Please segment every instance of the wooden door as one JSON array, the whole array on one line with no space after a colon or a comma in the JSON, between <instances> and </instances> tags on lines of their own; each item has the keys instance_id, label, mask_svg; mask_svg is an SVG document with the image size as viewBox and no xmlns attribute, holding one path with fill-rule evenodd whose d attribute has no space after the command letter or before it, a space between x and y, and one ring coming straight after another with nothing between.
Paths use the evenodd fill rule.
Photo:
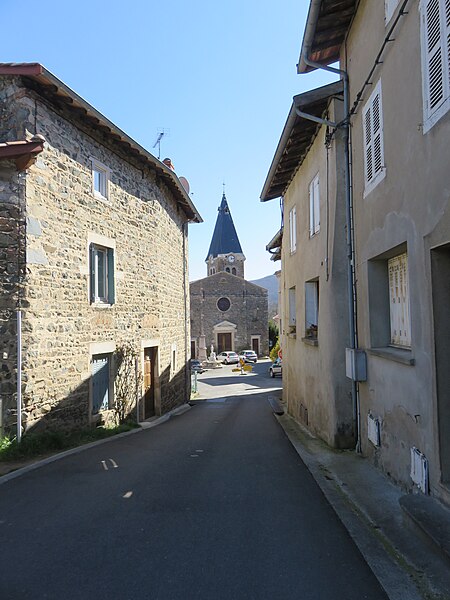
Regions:
<instances>
[{"instance_id":1,"label":"wooden door","mask_svg":"<svg viewBox=\"0 0 450 600\"><path fill-rule=\"evenodd\" d=\"M226 351L232 351L232 334L230 333L218 333L218 344L217 353L220 353Z\"/></svg>"},{"instance_id":2,"label":"wooden door","mask_svg":"<svg viewBox=\"0 0 450 600\"><path fill-rule=\"evenodd\" d=\"M252 349L259 357L259 339L257 338L253 338L252 341Z\"/></svg>"},{"instance_id":3,"label":"wooden door","mask_svg":"<svg viewBox=\"0 0 450 600\"><path fill-rule=\"evenodd\" d=\"M143 376L144 392L144 419L147 419L155 414L155 366L156 348L144 348L144 372Z\"/></svg>"}]
</instances>

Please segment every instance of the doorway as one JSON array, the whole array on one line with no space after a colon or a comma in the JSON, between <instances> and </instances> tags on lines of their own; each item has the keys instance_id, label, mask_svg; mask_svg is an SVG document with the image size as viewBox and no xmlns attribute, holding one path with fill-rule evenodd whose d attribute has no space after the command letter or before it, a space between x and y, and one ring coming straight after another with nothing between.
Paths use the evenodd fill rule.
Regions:
<instances>
[{"instance_id":1,"label":"doorway","mask_svg":"<svg viewBox=\"0 0 450 600\"><path fill-rule=\"evenodd\" d=\"M448 366L448 360L450 344L450 314L448 308L450 301L450 243L431 250L432 297L433 305L434 335L437 400L437 416L439 440L439 446L442 483L450 485L450 437L448 433L450 429L450 370Z\"/></svg>"},{"instance_id":2,"label":"doorway","mask_svg":"<svg viewBox=\"0 0 450 600\"><path fill-rule=\"evenodd\" d=\"M251 339L251 343L252 349L257 355L259 358L260 354L260 337L253 336Z\"/></svg>"},{"instance_id":3,"label":"doorway","mask_svg":"<svg viewBox=\"0 0 450 600\"><path fill-rule=\"evenodd\" d=\"M230 333L217 333L217 353L220 353L226 351L232 351L232 334Z\"/></svg>"},{"instance_id":4,"label":"doorway","mask_svg":"<svg viewBox=\"0 0 450 600\"><path fill-rule=\"evenodd\" d=\"M144 397L144 413L143 418L146 419L155 415L155 365L157 348L153 347L144 348L144 364L143 375Z\"/></svg>"}]
</instances>

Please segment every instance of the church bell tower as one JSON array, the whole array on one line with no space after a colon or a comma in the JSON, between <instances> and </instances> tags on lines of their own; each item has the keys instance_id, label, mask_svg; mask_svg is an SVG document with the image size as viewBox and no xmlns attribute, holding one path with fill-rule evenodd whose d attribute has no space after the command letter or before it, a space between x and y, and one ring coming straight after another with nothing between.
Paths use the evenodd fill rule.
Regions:
<instances>
[{"instance_id":1,"label":"church bell tower","mask_svg":"<svg viewBox=\"0 0 450 600\"><path fill-rule=\"evenodd\" d=\"M245 259L230 212L224 191L222 198L212 239L206 260L207 268L207 276L212 275L218 272L225 272L239 277L244 278L244 263Z\"/></svg>"}]
</instances>

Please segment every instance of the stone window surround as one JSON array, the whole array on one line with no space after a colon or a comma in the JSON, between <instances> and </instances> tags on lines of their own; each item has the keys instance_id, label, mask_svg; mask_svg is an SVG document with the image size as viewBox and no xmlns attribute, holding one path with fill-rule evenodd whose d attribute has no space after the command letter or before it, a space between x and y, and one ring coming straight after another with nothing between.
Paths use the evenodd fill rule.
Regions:
<instances>
[{"instance_id":1,"label":"stone window surround","mask_svg":"<svg viewBox=\"0 0 450 600\"><path fill-rule=\"evenodd\" d=\"M103 309L104 308L110 308L112 304L101 302L91 302L90 277L90 250L91 244L108 248L113 250L114 256L114 270L116 273L116 240L93 232L88 232L87 241L87 248L86 255L87 259L86 268L83 274L86 274L88 279L87 292L88 301L92 307ZM116 295L115 304L117 301L117 297Z\"/></svg>"},{"instance_id":2,"label":"stone window surround","mask_svg":"<svg viewBox=\"0 0 450 600\"><path fill-rule=\"evenodd\" d=\"M175 376L177 367L177 358L178 360L177 351L177 345L178 344L174 343L171 345L170 364L170 379L171 379Z\"/></svg>"},{"instance_id":3,"label":"stone window surround","mask_svg":"<svg viewBox=\"0 0 450 600\"><path fill-rule=\"evenodd\" d=\"M109 187L111 170L97 159L93 157L90 157L91 165L92 188L92 192L95 197L102 200L108 200L110 195L110 191ZM105 195L95 189L95 180L94 171L104 175L104 181Z\"/></svg>"},{"instance_id":4,"label":"stone window surround","mask_svg":"<svg viewBox=\"0 0 450 600\"><path fill-rule=\"evenodd\" d=\"M112 362L114 353L116 349L116 343L113 341L109 341L105 342L94 342L89 344L88 355L88 360L87 371L89 375L89 407L88 409L90 422L98 422L101 418L101 411L96 414L92 414L93 402L93 382L91 374L91 368L93 356L105 354L110 354L111 356L110 368L112 368ZM109 390L110 406L114 400L114 385L111 375L110 378Z\"/></svg>"}]
</instances>

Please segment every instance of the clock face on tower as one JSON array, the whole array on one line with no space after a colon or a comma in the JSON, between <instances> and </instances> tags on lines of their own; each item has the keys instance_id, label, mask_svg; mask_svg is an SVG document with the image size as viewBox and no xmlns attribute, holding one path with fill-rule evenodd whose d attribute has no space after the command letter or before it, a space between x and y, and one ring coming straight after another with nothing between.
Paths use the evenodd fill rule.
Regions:
<instances>
[{"instance_id":1,"label":"clock face on tower","mask_svg":"<svg viewBox=\"0 0 450 600\"><path fill-rule=\"evenodd\" d=\"M229 255L228 258L228 262L230 263L232 263L236 260L235 259L234 255Z\"/></svg>"}]
</instances>

